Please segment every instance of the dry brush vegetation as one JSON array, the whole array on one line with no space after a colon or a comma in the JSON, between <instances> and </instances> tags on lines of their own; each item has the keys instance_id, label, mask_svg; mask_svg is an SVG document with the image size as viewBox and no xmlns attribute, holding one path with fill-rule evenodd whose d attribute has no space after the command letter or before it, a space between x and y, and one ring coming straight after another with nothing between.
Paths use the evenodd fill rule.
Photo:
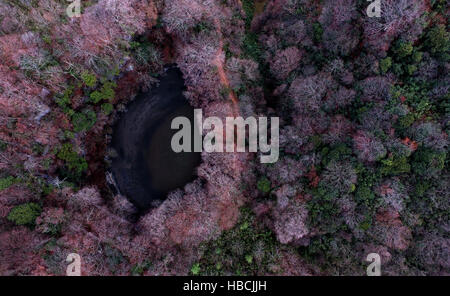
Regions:
<instances>
[{"instance_id":1,"label":"dry brush vegetation","mask_svg":"<svg viewBox=\"0 0 450 296\"><path fill-rule=\"evenodd\" d=\"M65 0L0 0L0 275L59 275L65 272L67 254L75 252L81 255L83 275L233 275L364 275L366 254L377 251L382 257L384 275L446 275L450 273L448 141L449 125L449 58L448 1L382 0L382 18L368 18L365 14L366 0L277 0L261 1L241 0L83 0L81 18L68 18ZM141 215L125 196L115 195L109 190L107 168L112 152L107 149L112 125L134 95L154 86L167 63L176 63L183 73L186 86L185 95L193 107L202 108L205 116L280 116L280 156L277 164L261 165L253 153L203 153L195 181L171 193L161 205Z\"/></svg>"}]
</instances>

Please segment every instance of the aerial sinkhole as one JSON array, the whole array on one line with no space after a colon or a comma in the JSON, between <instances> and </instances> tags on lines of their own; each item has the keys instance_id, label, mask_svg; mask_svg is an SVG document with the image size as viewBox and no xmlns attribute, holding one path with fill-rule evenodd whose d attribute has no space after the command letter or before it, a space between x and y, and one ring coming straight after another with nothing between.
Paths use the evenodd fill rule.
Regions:
<instances>
[{"instance_id":1,"label":"aerial sinkhole","mask_svg":"<svg viewBox=\"0 0 450 296\"><path fill-rule=\"evenodd\" d=\"M161 75L159 86L148 92L139 94L128 106L128 111L124 113L115 125L111 145L116 152L116 156L112 161L111 169L120 193L126 196L142 211L158 205L167 197L168 193L178 188L182 188L196 177L196 168L200 163L201 157L200 153L192 152L175 153L171 147L171 138L178 131L171 128L171 121L178 116L184 116L193 122L194 110L182 93L185 89L181 71L177 68L173 66L166 68L165 74Z\"/></svg>"}]
</instances>

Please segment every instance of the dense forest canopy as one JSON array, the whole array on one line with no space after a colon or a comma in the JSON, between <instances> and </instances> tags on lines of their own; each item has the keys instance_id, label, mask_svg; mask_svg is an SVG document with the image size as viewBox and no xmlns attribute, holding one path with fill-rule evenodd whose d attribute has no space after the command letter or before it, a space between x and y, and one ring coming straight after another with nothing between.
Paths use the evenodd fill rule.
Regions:
<instances>
[{"instance_id":1,"label":"dense forest canopy","mask_svg":"<svg viewBox=\"0 0 450 296\"><path fill-rule=\"evenodd\" d=\"M380 17L367 16L368 0L82 0L81 17L67 17L65 0L0 0L0 275L64 275L69 252L82 256L82 275L365 275L367 253L378 253L381 257L383 275L450 275L448 136L450 115L449 87L450 37L448 21L449 2L444 0L381 0ZM171 192L161 204L141 214L127 198L110 190L115 178L108 169L117 152L109 147L113 125L138 93L155 88L166 64L177 64L187 85L184 94L194 108L201 108L206 116L275 116L280 118L280 158L275 164L261 164L257 153L202 153L196 179L181 189Z\"/></svg>"}]
</instances>

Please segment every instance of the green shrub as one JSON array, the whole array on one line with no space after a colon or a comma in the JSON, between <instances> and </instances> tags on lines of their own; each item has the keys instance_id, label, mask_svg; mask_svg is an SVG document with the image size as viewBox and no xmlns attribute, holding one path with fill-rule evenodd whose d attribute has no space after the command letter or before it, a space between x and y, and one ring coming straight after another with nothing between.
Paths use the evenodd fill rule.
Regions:
<instances>
[{"instance_id":1,"label":"green shrub","mask_svg":"<svg viewBox=\"0 0 450 296\"><path fill-rule=\"evenodd\" d=\"M81 176L82 173L87 170L88 166L86 160L82 157L81 157L74 151L73 146L69 143L65 143L61 148L57 154L57 157L65 162L66 167L73 173L72 177L76 178Z\"/></svg>"},{"instance_id":2,"label":"green shrub","mask_svg":"<svg viewBox=\"0 0 450 296\"><path fill-rule=\"evenodd\" d=\"M322 40L322 36L324 31L320 23L318 22L317 22L313 24L313 38L315 42L320 42Z\"/></svg>"},{"instance_id":3,"label":"green shrub","mask_svg":"<svg viewBox=\"0 0 450 296\"><path fill-rule=\"evenodd\" d=\"M43 80L49 77L48 73L49 68L53 67L58 65L58 61L54 59L54 56L50 54L47 50L41 50L42 55L37 56L21 55L20 59L19 64L20 69L23 70L24 74L28 77L36 79Z\"/></svg>"},{"instance_id":4,"label":"green shrub","mask_svg":"<svg viewBox=\"0 0 450 296\"><path fill-rule=\"evenodd\" d=\"M419 51L415 51L413 54L412 59L414 63L418 63L422 61L423 55L423 53Z\"/></svg>"},{"instance_id":5,"label":"green shrub","mask_svg":"<svg viewBox=\"0 0 450 296\"><path fill-rule=\"evenodd\" d=\"M81 78L83 82L84 82L86 86L91 87L92 87L96 84L97 80L96 76L93 74L86 71L85 71L81 74Z\"/></svg>"},{"instance_id":6,"label":"green shrub","mask_svg":"<svg viewBox=\"0 0 450 296\"><path fill-rule=\"evenodd\" d=\"M248 33L244 35L242 46L242 48L243 54L245 58L250 58L258 62L261 60L261 50L259 46L257 35L253 33Z\"/></svg>"},{"instance_id":7,"label":"green shrub","mask_svg":"<svg viewBox=\"0 0 450 296\"><path fill-rule=\"evenodd\" d=\"M85 110L82 112L76 112L72 117L72 123L75 132L87 131L88 130L95 124L97 119L96 116L95 112L91 110Z\"/></svg>"},{"instance_id":8,"label":"green shrub","mask_svg":"<svg viewBox=\"0 0 450 296\"><path fill-rule=\"evenodd\" d=\"M271 189L271 183L266 177L263 177L257 182L257 186L258 190L265 194L267 194Z\"/></svg>"},{"instance_id":9,"label":"green shrub","mask_svg":"<svg viewBox=\"0 0 450 296\"><path fill-rule=\"evenodd\" d=\"M70 101L74 88L72 87L68 87L64 92L62 95L57 95L55 99L55 100L59 107L64 108L71 103L71 99Z\"/></svg>"},{"instance_id":10,"label":"green shrub","mask_svg":"<svg viewBox=\"0 0 450 296\"><path fill-rule=\"evenodd\" d=\"M355 193L355 200L359 205L363 205L368 209L373 209L377 207L377 199L374 193L373 187L379 182L382 177L379 171L372 167L366 167L363 163L358 163L356 167L358 174L358 180L357 187Z\"/></svg>"},{"instance_id":11,"label":"green shrub","mask_svg":"<svg viewBox=\"0 0 450 296\"><path fill-rule=\"evenodd\" d=\"M115 82L109 81L108 81L104 83L101 89L102 94L104 99L105 99L109 100L114 98L115 94L114 88L117 86Z\"/></svg>"},{"instance_id":12,"label":"green shrub","mask_svg":"<svg viewBox=\"0 0 450 296\"><path fill-rule=\"evenodd\" d=\"M103 253L106 257L106 264L108 268L113 274L114 275L120 265L126 262L128 263L126 259L120 250L114 247L108 243L104 243L106 244L103 244Z\"/></svg>"},{"instance_id":13,"label":"green shrub","mask_svg":"<svg viewBox=\"0 0 450 296\"><path fill-rule=\"evenodd\" d=\"M65 107L64 106L63 111L67 116L72 117L75 113L75 111L69 107Z\"/></svg>"},{"instance_id":14,"label":"green shrub","mask_svg":"<svg viewBox=\"0 0 450 296\"><path fill-rule=\"evenodd\" d=\"M372 189L368 186L364 185L360 186L357 186L357 189L355 193L356 200L364 203L368 203L374 199L375 197L375 196Z\"/></svg>"},{"instance_id":15,"label":"green shrub","mask_svg":"<svg viewBox=\"0 0 450 296\"><path fill-rule=\"evenodd\" d=\"M134 49L138 48L141 44L140 42L136 41L130 41L129 44L130 49Z\"/></svg>"},{"instance_id":16,"label":"green shrub","mask_svg":"<svg viewBox=\"0 0 450 296\"><path fill-rule=\"evenodd\" d=\"M332 161L336 161L345 160L352 154L352 149L347 146L346 144L341 143L329 148L330 147L325 147L321 150L322 158L322 162L325 166Z\"/></svg>"},{"instance_id":17,"label":"green shrub","mask_svg":"<svg viewBox=\"0 0 450 296\"><path fill-rule=\"evenodd\" d=\"M42 144L35 142L32 146L32 150L33 154L38 155L42 155L44 151L44 146Z\"/></svg>"},{"instance_id":18,"label":"green shrub","mask_svg":"<svg viewBox=\"0 0 450 296\"><path fill-rule=\"evenodd\" d=\"M400 43L399 41L394 49L394 53L395 53L397 58L400 59L402 59L412 54L414 48L411 42L406 42L400 41Z\"/></svg>"},{"instance_id":19,"label":"green shrub","mask_svg":"<svg viewBox=\"0 0 450 296\"><path fill-rule=\"evenodd\" d=\"M405 156L397 157L399 156L390 156L389 158L381 160L382 165L380 169L382 175L390 176L393 175L399 175L405 173L409 173L411 169L411 165L408 162L408 158Z\"/></svg>"},{"instance_id":20,"label":"green shrub","mask_svg":"<svg viewBox=\"0 0 450 296\"><path fill-rule=\"evenodd\" d=\"M203 21L201 21L195 25L193 29L196 34L197 32L197 34L201 32L208 32L212 30L212 27L210 23Z\"/></svg>"},{"instance_id":21,"label":"green shrub","mask_svg":"<svg viewBox=\"0 0 450 296\"><path fill-rule=\"evenodd\" d=\"M397 76L401 76L405 73L404 72L403 68L401 64L395 63L394 65L393 63L392 69L393 73Z\"/></svg>"},{"instance_id":22,"label":"green shrub","mask_svg":"<svg viewBox=\"0 0 450 296\"><path fill-rule=\"evenodd\" d=\"M422 148L417 151L414 154L412 166L414 172L420 176L428 178L435 176L442 170L444 169L445 165L446 156L446 152L440 152L427 148Z\"/></svg>"},{"instance_id":23,"label":"green shrub","mask_svg":"<svg viewBox=\"0 0 450 296\"><path fill-rule=\"evenodd\" d=\"M247 255L246 254L245 259L248 264L252 264L253 260L253 256L249 255Z\"/></svg>"},{"instance_id":24,"label":"green shrub","mask_svg":"<svg viewBox=\"0 0 450 296\"><path fill-rule=\"evenodd\" d=\"M447 31L444 25L440 25L436 26L429 31L427 35L427 39L430 49L433 54L440 53L445 53L449 51L450 47L450 35Z\"/></svg>"},{"instance_id":25,"label":"green shrub","mask_svg":"<svg viewBox=\"0 0 450 296\"><path fill-rule=\"evenodd\" d=\"M65 130L64 133L64 138L67 139L74 139L75 135L74 132L73 132L69 130Z\"/></svg>"},{"instance_id":26,"label":"green shrub","mask_svg":"<svg viewBox=\"0 0 450 296\"><path fill-rule=\"evenodd\" d=\"M98 91L94 91L90 94L90 98L93 103L97 103L101 101L103 99L102 94Z\"/></svg>"},{"instance_id":27,"label":"green shrub","mask_svg":"<svg viewBox=\"0 0 450 296\"><path fill-rule=\"evenodd\" d=\"M148 261L144 261L144 262L136 264L131 267L131 275L135 276L139 276L143 274L145 270L149 269L151 265L152 264Z\"/></svg>"},{"instance_id":28,"label":"green shrub","mask_svg":"<svg viewBox=\"0 0 450 296\"><path fill-rule=\"evenodd\" d=\"M410 83L402 86L396 86L393 88L392 95L394 100L399 100L402 96L406 98L405 103L412 107L415 118L420 118L432 109L432 105L430 102L428 94L429 90L428 86L423 83Z\"/></svg>"},{"instance_id":29,"label":"green shrub","mask_svg":"<svg viewBox=\"0 0 450 296\"><path fill-rule=\"evenodd\" d=\"M41 207L38 204L34 203L27 203L15 207L11 210L7 217L8 220L15 223L17 225L34 225L35 223L36 218L40 215L41 211Z\"/></svg>"},{"instance_id":30,"label":"green shrub","mask_svg":"<svg viewBox=\"0 0 450 296\"><path fill-rule=\"evenodd\" d=\"M132 50L132 54L137 63L141 65L146 65L150 66L150 73L156 73L162 70L163 65L161 52L155 45L147 41L143 40L144 41L137 43L136 41L133 45Z\"/></svg>"},{"instance_id":31,"label":"green shrub","mask_svg":"<svg viewBox=\"0 0 450 296\"><path fill-rule=\"evenodd\" d=\"M367 231L372 225L371 221L364 221L359 224L360 229L365 230L363 231Z\"/></svg>"},{"instance_id":32,"label":"green shrub","mask_svg":"<svg viewBox=\"0 0 450 296\"><path fill-rule=\"evenodd\" d=\"M1 140L0 141L0 151L4 151L6 150L8 145L7 144L7 143Z\"/></svg>"},{"instance_id":33,"label":"green shrub","mask_svg":"<svg viewBox=\"0 0 450 296\"><path fill-rule=\"evenodd\" d=\"M191 269L191 273L194 275L198 275L199 274L201 270L200 265L199 263L195 263L192 267Z\"/></svg>"},{"instance_id":34,"label":"green shrub","mask_svg":"<svg viewBox=\"0 0 450 296\"><path fill-rule=\"evenodd\" d=\"M333 240L330 235L324 234L324 235L312 237L310 242L308 246L304 247L300 247L299 251L302 256L303 257L307 260L311 262L315 258L321 255L327 255L330 251L330 245L332 244ZM328 255L327 258L328 260Z\"/></svg>"},{"instance_id":35,"label":"green shrub","mask_svg":"<svg viewBox=\"0 0 450 296\"><path fill-rule=\"evenodd\" d=\"M255 1L249 0L243 0L242 2L242 6L245 13L245 24L247 29L249 29L253 18L254 17Z\"/></svg>"},{"instance_id":36,"label":"green shrub","mask_svg":"<svg viewBox=\"0 0 450 296\"><path fill-rule=\"evenodd\" d=\"M413 124L415 120L415 118L414 114L410 112L411 113L405 114L407 115L401 116L398 120L398 125L400 129L404 129L407 128Z\"/></svg>"},{"instance_id":37,"label":"green shrub","mask_svg":"<svg viewBox=\"0 0 450 296\"><path fill-rule=\"evenodd\" d=\"M391 67L392 65L392 61L391 57L387 57L387 58L381 60L380 63L380 69L383 74L387 72Z\"/></svg>"},{"instance_id":38,"label":"green shrub","mask_svg":"<svg viewBox=\"0 0 450 296\"><path fill-rule=\"evenodd\" d=\"M322 137L321 139L320 135L314 135L310 137L309 140L314 146L314 150L315 149L319 148L322 144Z\"/></svg>"},{"instance_id":39,"label":"green shrub","mask_svg":"<svg viewBox=\"0 0 450 296\"><path fill-rule=\"evenodd\" d=\"M50 45L52 42L51 36L44 34L41 36L41 38L45 43Z\"/></svg>"},{"instance_id":40,"label":"green shrub","mask_svg":"<svg viewBox=\"0 0 450 296\"><path fill-rule=\"evenodd\" d=\"M9 176L5 178L0 178L0 191L8 188L13 185L13 184L17 182L17 179L12 176Z\"/></svg>"},{"instance_id":41,"label":"green shrub","mask_svg":"<svg viewBox=\"0 0 450 296\"><path fill-rule=\"evenodd\" d=\"M427 191L427 190L431 188L431 184L430 183L425 181L421 181L415 185L415 188L414 195L419 198L424 196Z\"/></svg>"},{"instance_id":42,"label":"green shrub","mask_svg":"<svg viewBox=\"0 0 450 296\"><path fill-rule=\"evenodd\" d=\"M103 103L101 107L102 111L105 115L109 115L113 110L114 108L112 104L108 103Z\"/></svg>"},{"instance_id":43,"label":"green shrub","mask_svg":"<svg viewBox=\"0 0 450 296\"><path fill-rule=\"evenodd\" d=\"M116 87L116 83L109 81L108 81L104 83L100 89L101 90L96 90L91 93L90 96L90 100L95 104L101 101L102 100L110 100L114 98L115 94L114 88Z\"/></svg>"},{"instance_id":44,"label":"green shrub","mask_svg":"<svg viewBox=\"0 0 450 296\"><path fill-rule=\"evenodd\" d=\"M338 195L338 191L336 190L332 191L321 184L319 184L319 188L313 191L312 197L310 201L308 201L307 206L309 213L308 220L308 224L313 227L318 229L324 232L336 232L342 224L336 219L339 214L339 208L336 203Z\"/></svg>"},{"instance_id":45,"label":"green shrub","mask_svg":"<svg viewBox=\"0 0 450 296\"><path fill-rule=\"evenodd\" d=\"M275 251L280 248L280 244L276 241L275 237L271 231L257 225L255 217L251 209L245 208L241 208L241 213L239 221L235 227L222 233L218 239L209 241L202 244L203 253L199 261L192 266L191 273L195 275L225 275L229 274L238 275L247 275L268 274L272 272L270 268L271 264L277 264L276 259L273 255Z\"/></svg>"},{"instance_id":46,"label":"green shrub","mask_svg":"<svg viewBox=\"0 0 450 296\"><path fill-rule=\"evenodd\" d=\"M224 86L220 89L220 94L224 99L228 98L228 97L232 90L230 87Z\"/></svg>"},{"instance_id":47,"label":"green shrub","mask_svg":"<svg viewBox=\"0 0 450 296\"><path fill-rule=\"evenodd\" d=\"M433 11L437 11L441 13L444 13L446 8L448 4L446 3L449 1L445 0L431 0L431 4Z\"/></svg>"},{"instance_id":48,"label":"green shrub","mask_svg":"<svg viewBox=\"0 0 450 296\"><path fill-rule=\"evenodd\" d=\"M407 71L408 75L412 75L416 72L417 68L417 66L415 65L408 65L407 67Z\"/></svg>"},{"instance_id":49,"label":"green shrub","mask_svg":"<svg viewBox=\"0 0 450 296\"><path fill-rule=\"evenodd\" d=\"M49 170L51 165L52 165L53 162L51 158L45 158L47 159L43 159L41 162L41 164L44 170Z\"/></svg>"}]
</instances>

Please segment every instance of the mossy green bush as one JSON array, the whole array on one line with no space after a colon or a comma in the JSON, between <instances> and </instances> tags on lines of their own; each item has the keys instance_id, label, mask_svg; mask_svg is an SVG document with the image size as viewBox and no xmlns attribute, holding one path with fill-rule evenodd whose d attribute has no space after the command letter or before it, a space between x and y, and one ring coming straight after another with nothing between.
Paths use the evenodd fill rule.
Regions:
<instances>
[{"instance_id":1,"label":"mossy green bush","mask_svg":"<svg viewBox=\"0 0 450 296\"><path fill-rule=\"evenodd\" d=\"M356 164L356 168L358 175L358 182L355 193L355 200L358 204L373 208L375 205L376 200L374 192L374 185L378 184L382 177L381 173L374 168L370 168L366 167L361 163Z\"/></svg>"},{"instance_id":2,"label":"mossy green bush","mask_svg":"<svg viewBox=\"0 0 450 296\"><path fill-rule=\"evenodd\" d=\"M191 268L191 271L192 275L199 275L199 274L201 270L200 265L199 263L195 263Z\"/></svg>"},{"instance_id":3,"label":"mossy green bush","mask_svg":"<svg viewBox=\"0 0 450 296\"><path fill-rule=\"evenodd\" d=\"M96 123L97 118L95 112L91 110L87 109L82 112L77 112L72 115L72 119L71 121L75 132L87 131L88 130Z\"/></svg>"},{"instance_id":4,"label":"mossy green bush","mask_svg":"<svg viewBox=\"0 0 450 296\"><path fill-rule=\"evenodd\" d=\"M404 68L403 70L402 64L396 63L395 62L392 66L392 71L396 76L400 76L404 75Z\"/></svg>"},{"instance_id":5,"label":"mossy green bush","mask_svg":"<svg viewBox=\"0 0 450 296\"><path fill-rule=\"evenodd\" d=\"M106 81L99 90L96 90L91 93L90 94L90 100L95 104L96 104L103 100L110 100L114 98L115 94L114 88L117 86L115 82L110 81Z\"/></svg>"},{"instance_id":6,"label":"mossy green bush","mask_svg":"<svg viewBox=\"0 0 450 296\"><path fill-rule=\"evenodd\" d=\"M114 108L112 104L108 103L105 103L101 105L102 112L106 115L108 115L112 112Z\"/></svg>"},{"instance_id":7,"label":"mossy green bush","mask_svg":"<svg viewBox=\"0 0 450 296\"><path fill-rule=\"evenodd\" d=\"M85 85L89 87L93 87L96 84L97 80L96 76L94 74L87 71L85 71L81 74L81 78Z\"/></svg>"},{"instance_id":8,"label":"mossy green bush","mask_svg":"<svg viewBox=\"0 0 450 296\"><path fill-rule=\"evenodd\" d=\"M132 276L139 276L143 275L145 271L149 269L151 267L151 263L147 260L141 263L138 263L132 266L130 271Z\"/></svg>"},{"instance_id":9,"label":"mossy green bush","mask_svg":"<svg viewBox=\"0 0 450 296\"><path fill-rule=\"evenodd\" d=\"M422 61L423 57L423 53L419 51L414 51L413 55L412 56L412 60L414 63L418 63Z\"/></svg>"},{"instance_id":10,"label":"mossy green bush","mask_svg":"<svg viewBox=\"0 0 450 296\"><path fill-rule=\"evenodd\" d=\"M34 142L32 146L32 150L33 154L38 155L42 155L44 151L44 146L41 144L37 142Z\"/></svg>"},{"instance_id":11,"label":"mossy green bush","mask_svg":"<svg viewBox=\"0 0 450 296\"><path fill-rule=\"evenodd\" d=\"M323 165L325 166L331 162L334 161L339 161L348 159L352 152L351 148L350 148L345 144L343 142L332 147L325 147L321 150L322 160Z\"/></svg>"},{"instance_id":12,"label":"mossy green bush","mask_svg":"<svg viewBox=\"0 0 450 296\"><path fill-rule=\"evenodd\" d=\"M403 129L405 129L409 127L414 123L415 119L415 118L414 114L410 112L411 113L405 114L407 115L401 116L398 120L398 128Z\"/></svg>"},{"instance_id":13,"label":"mossy green bush","mask_svg":"<svg viewBox=\"0 0 450 296\"><path fill-rule=\"evenodd\" d=\"M242 47L243 54L244 58L250 58L257 62L260 62L262 53L261 54L261 49L258 42L258 38L256 34L254 33L246 33L243 40Z\"/></svg>"},{"instance_id":14,"label":"mossy green bush","mask_svg":"<svg viewBox=\"0 0 450 296\"><path fill-rule=\"evenodd\" d=\"M392 65L392 59L391 57L387 57L387 58L381 60L380 63L380 69L383 74L387 72L390 69Z\"/></svg>"},{"instance_id":15,"label":"mossy green bush","mask_svg":"<svg viewBox=\"0 0 450 296\"><path fill-rule=\"evenodd\" d=\"M27 203L15 207L11 210L7 217L8 220L16 224L17 225L34 225L35 223L36 218L41 214L41 208L38 204L34 203Z\"/></svg>"},{"instance_id":16,"label":"mossy green bush","mask_svg":"<svg viewBox=\"0 0 450 296\"><path fill-rule=\"evenodd\" d=\"M405 156L394 156L392 155L386 159L382 159L381 161L382 165L380 169L381 174L387 176L399 175L405 173L409 173L411 170L411 166L409 163L409 159Z\"/></svg>"},{"instance_id":17,"label":"mossy green bush","mask_svg":"<svg viewBox=\"0 0 450 296\"><path fill-rule=\"evenodd\" d=\"M335 218L339 215L338 205L337 207L336 201L338 196L337 191L331 191L320 184L318 188L312 191L312 197L310 201L308 201L307 206L309 213L308 220L308 224L313 227L320 229L320 231L331 232L335 232L341 227L340 223L337 223L338 219Z\"/></svg>"},{"instance_id":18,"label":"mossy green bush","mask_svg":"<svg viewBox=\"0 0 450 296\"><path fill-rule=\"evenodd\" d=\"M428 94L429 90L429 86L425 83L419 83L411 82L402 86L397 86L393 87L392 92L392 97L394 100L398 100L403 97L407 100L403 103L408 105L412 110L415 118L421 118L432 109L432 105L429 98Z\"/></svg>"},{"instance_id":19,"label":"mossy green bush","mask_svg":"<svg viewBox=\"0 0 450 296\"><path fill-rule=\"evenodd\" d=\"M275 254L276 250L280 250L280 245L271 231L265 228L260 227L256 222L256 218L250 208L241 208L241 215L238 224L232 229L223 232L218 239L203 243L200 247L203 251L202 255L199 261L192 265L191 272L194 275L227 275L231 274L240 276L247 275L269 274L271 271L270 266L278 264Z\"/></svg>"},{"instance_id":20,"label":"mossy green bush","mask_svg":"<svg viewBox=\"0 0 450 296\"><path fill-rule=\"evenodd\" d=\"M69 87L61 94L56 96L55 100L59 107L64 108L71 103L71 99L70 101L74 88L73 87Z\"/></svg>"},{"instance_id":21,"label":"mossy green bush","mask_svg":"<svg viewBox=\"0 0 450 296\"><path fill-rule=\"evenodd\" d=\"M450 33L446 30L445 26L441 24L436 26L430 30L427 34L427 39L429 46L430 50L433 54L446 53L450 50Z\"/></svg>"},{"instance_id":22,"label":"mossy green bush","mask_svg":"<svg viewBox=\"0 0 450 296\"><path fill-rule=\"evenodd\" d=\"M408 75L413 75L417 70L417 66L415 65L407 65L406 70Z\"/></svg>"},{"instance_id":23,"label":"mossy green bush","mask_svg":"<svg viewBox=\"0 0 450 296\"><path fill-rule=\"evenodd\" d=\"M140 40L140 42L133 41L130 47L132 54L138 65L145 65L150 67L149 72L155 74L162 70L163 64L162 59L162 55L159 49L152 43L145 40ZM193 29L195 31L199 30L199 32L203 30L208 30L206 29L211 27L205 23L201 23Z\"/></svg>"},{"instance_id":24,"label":"mossy green bush","mask_svg":"<svg viewBox=\"0 0 450 296\"><path fill-rule=\"evenodd\" d=\"M394 53L395 53L397 58L400 59L402 59L412 54L414 48L413 47L412 43L410 42L398 41L394 49Z\"/></svg>"},{"instance_id":25,"label":"mossy green bush","mask_svg":"<svg viewBox=\"0 0 450 296\"><path fill-rule=\"evenodd\" d=\"M322 38L324 30L319 22L315 22L313 25L313 37L314 41L318 43L322 41Z\"/></svg>"},{"instance_id":26,"label":"mossy green bush","mask_svg":"<svg viewBox=\"0 0 450 296\"><path fill-rule=\"evenodd\" d=\"M83 172L87 170L88 166L86 160L82 157L79 156L74 150L73 146L69 143L65 143L58 152L57 155L58 158L64 161L66 166L71 173L71 177L75 178L80 177Z\"/></svg>"},{"instance_id":27,"label":"mossy green bush","mask_svg":"<svg viewBox=\"0 0 450 296\"><path fill-rule=\"evenodd\" d=\"M201 21L195 25L193 29L196 34L198 34L202 32L210 32L213 28L212 24L205 21Z\"/></svg>"},{"instance_id":28,"label":"mossy green bush","mask_svg":"<svg viewBox=\"0 0 450 296\"><path fill-rule=\"evenodd\" d=\"M242 2L242 6L245 13L245 20L244 18L245 24L247 29L249 29L253 18L254 16L255 5L255 1L249 0L243 0Z\"/></svg>"},{"instance_id":29,"label":"mossy green bush","mask_svg":"<svg viewBox=\"0 0 450 296\"><path fill-rule=\"evenodd\" d=\"M90 99L93 103L97 103L101 101L103 98L102 94L98 91L97 90L90 93Z\"/></svg>"},{"instance_id":30,"label":"mossy green bush","mask_svg":"<svg viewBox=\"0 0 450 296\"><path fill-rule=\"evenodd\" d=\"M265 194L267 194L271 189L271 183L266 177L262 177L257 183L257 187L259 191Z\"/></svg>"},{"instance_id":31,"label":"mossy green bush","mask_svg":"<svg viewBox=\"0 0 450 296\"><path fill-rule=\"evenodd\" d=\"M434 176L438 173L444 169L445 165L446 156L446 152L441 152L437 151L427 148L421 148L414 153L413 161L412 164L413 172L422 177L429 178Z\"/></svg>"},{"instance_id":32,"label":"mossy green bush","mask_svg":"<svg viewBox=\"0 0 450 296\"><path fill-rule=\"evenodd\" d=\"M5 142L1 140L0 141L0 151L5 151L7 148L8 144Z\"/></svg>"},{"instance_id":33,"label":"mossy green bush","mask_svg":"<svg viewBox=\"0 0 450 296\"><path fill-rule=\"evenodd\" d=\"M17 179L12 176L7 176L9 177L1 178L0 179L0 191L8 188L13 185L13 184L17 182Z\"/></svg>"}]
</instances>

